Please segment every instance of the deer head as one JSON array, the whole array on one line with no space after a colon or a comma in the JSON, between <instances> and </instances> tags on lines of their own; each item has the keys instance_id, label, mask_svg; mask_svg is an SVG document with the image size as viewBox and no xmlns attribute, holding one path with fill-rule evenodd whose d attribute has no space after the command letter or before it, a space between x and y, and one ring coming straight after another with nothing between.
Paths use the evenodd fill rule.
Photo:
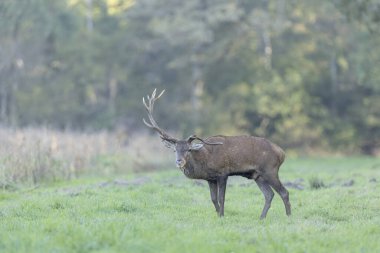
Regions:
<instances>
[{"instance_id":1,"label":"deer head","mask_svg":"<svg viewBox=\"0 0 380 253\"><path fill-rule=\"evenodd\" d=\"M143 97L143 103L148 113L149 123L144 119L143 120L144 124L157 132L164 143L167 147L175 150L176 154L176 163L177 167L182 168L185 166L191 153L198 151L202 149L204 145L219 145L224 144L220 142L212 143L208 142L200 138L195 135L192 135L185 140L179 140L173 137L168 134L158 126L157 122L153 119L153 110L155 101L161 97L165 91L164 89L157 97L156 88L151 96L147 95L147 101ZM200 143L194 141L196 140L200 141Z\"/></svg>"}]
</instances>

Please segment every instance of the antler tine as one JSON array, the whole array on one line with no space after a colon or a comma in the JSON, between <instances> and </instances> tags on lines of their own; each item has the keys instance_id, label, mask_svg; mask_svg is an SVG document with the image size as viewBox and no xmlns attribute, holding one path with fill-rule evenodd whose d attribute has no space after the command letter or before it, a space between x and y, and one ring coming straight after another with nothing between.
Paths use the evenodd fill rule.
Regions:
<instances>
[{"instance_id":1,"label":"antler tine","mask_svg":"<svg viewBox=\"0 0 380 253\"><path fill-rule=\"evenodd\" d=\"M146 109L148 110L148 105L146 104L145 97L143 97L143 103Z\"/></svg>"},{"instance_id":2,"label":"antler tine","mask_svg":"<svg viewBox=\"0 0 380 253\"><path fill-rule=\"evenodd\" d=\"M156 90L158 89L155 88L152 94L152 98L154 98L156 94Z\"/></svg>"},{"instance_id":3,"label":"antler tine","mask_svg":"<svg viewBox=\"0 0 380 253\"><path fill-rule=\"evenodd\" d=\"M160 98L160 97L164 94L165 90L161 90L163 91L158 95L156 99Z\"/></svg>"},{"instance_id":4,"label":"antler tine","mask_svg":"<svg viewBox=\"0 0 380 253\"><path fill-rule=\"evenodd\" d=\"M145 118L143 118L143 120L144 124L151 128L154 128L152 125L146 122Z\"/></svg>"}]
</instances>

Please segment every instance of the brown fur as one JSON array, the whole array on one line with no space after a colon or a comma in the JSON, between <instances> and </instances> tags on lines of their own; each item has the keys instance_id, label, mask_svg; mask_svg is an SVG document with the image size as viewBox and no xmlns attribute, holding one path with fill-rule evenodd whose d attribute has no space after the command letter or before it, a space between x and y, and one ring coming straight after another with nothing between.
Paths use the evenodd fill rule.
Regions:
<instances>
[{"instance_id":1,"label":"brown fur","mask_svg":"<svg viewBox=\"0 0 380 253\"><path fill-rule=\"evenodd\" d=\"M191 151L188 158L188 166L193 166L194 174L186 175L191 178L208 180L223 176L228 176L232 174L247 173L252 174L252 179L254 173L257 177L263 174L277 174L280 166L284 160L284 152L281 148L265 139L251 136L214 136L206 139L207 141L214 142L222 142L224 145L206 145L198 151ZM206 171L208 176L204 176Z\"/></svg>"}]
</instances>

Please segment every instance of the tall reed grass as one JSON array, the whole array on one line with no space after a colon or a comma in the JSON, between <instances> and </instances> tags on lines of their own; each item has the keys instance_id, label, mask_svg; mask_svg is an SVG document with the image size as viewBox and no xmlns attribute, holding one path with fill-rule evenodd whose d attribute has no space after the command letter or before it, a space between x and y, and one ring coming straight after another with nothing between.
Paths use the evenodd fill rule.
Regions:
<instances>
[{"instance_id":1,"label":"tall reed grass","mask_svg":"<svg viewBox=\"0 0 380 253\"><path fill-rule=\"evenodd\" d=\"M169 158L169 152L162 145L157 137L144 134L129 136L122 132L104 132L91 133L60 131L43 128L12 129L0 128L0 188L11 188L20 183L34 185L44 181L68 180L82 176L89 175L106 176L134 172L161 169L168 166Z\"/></svg>"}]
</instances>

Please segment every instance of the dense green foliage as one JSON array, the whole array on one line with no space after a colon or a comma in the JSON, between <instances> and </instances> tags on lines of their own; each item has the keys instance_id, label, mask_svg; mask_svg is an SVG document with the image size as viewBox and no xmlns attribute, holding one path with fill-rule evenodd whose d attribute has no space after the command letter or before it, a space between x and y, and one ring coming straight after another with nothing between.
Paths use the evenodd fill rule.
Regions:
<instances>
[{"instance_id":1,"label":"dense green foliage","mask_svg":"<svg viewBox=\"0 0 380 253\"><path fill-rule=\"evenodd\" d=\"M289 219L285 214L283 203L276 194L266 220L260 222L259 217L264 202L262 194L253 182L242 178L231 178L227 189L225 218L218 218L211 203L207 184L196 183L187 179L176 170L140 175L136 179L103 181L104 179L84 180L14 192L8 191L0 191L0 252L7 252L160 252L359 252L379 252L380 223L379 188L379 160L364 158L341 158L339 159L312 159L292 160L286 161L280 171L283 182L301 182L305 188L301 191L289 187L293 213ZM315 177L324 182L326 188L314 189L307 182Z\"/></svg>"},{"instance_id":2,"label":"dense green foliage","mask_svg":"<svg viewBox=\"0 0 380 253\"><path fill-rule=\"evenodd\" d=\"M112 129L122 126L132 131L141 127L141 118L144 113L140 98L155 87L167 89L167 93L157 108L157 116L162 126L185 135L195 132L205 135L219 133L231 134L246 133L268 137L286 148L328 147L373 153L379 145L380 133L380 73L377 68L380 61L379 1L326 1L272 0L262 1L240 0L193 0L189 1L157 0L74 0L58 1L38 0L0 1L0 124L14 126L45 125L66 129Z\"/></svg>"}]
</instances>

